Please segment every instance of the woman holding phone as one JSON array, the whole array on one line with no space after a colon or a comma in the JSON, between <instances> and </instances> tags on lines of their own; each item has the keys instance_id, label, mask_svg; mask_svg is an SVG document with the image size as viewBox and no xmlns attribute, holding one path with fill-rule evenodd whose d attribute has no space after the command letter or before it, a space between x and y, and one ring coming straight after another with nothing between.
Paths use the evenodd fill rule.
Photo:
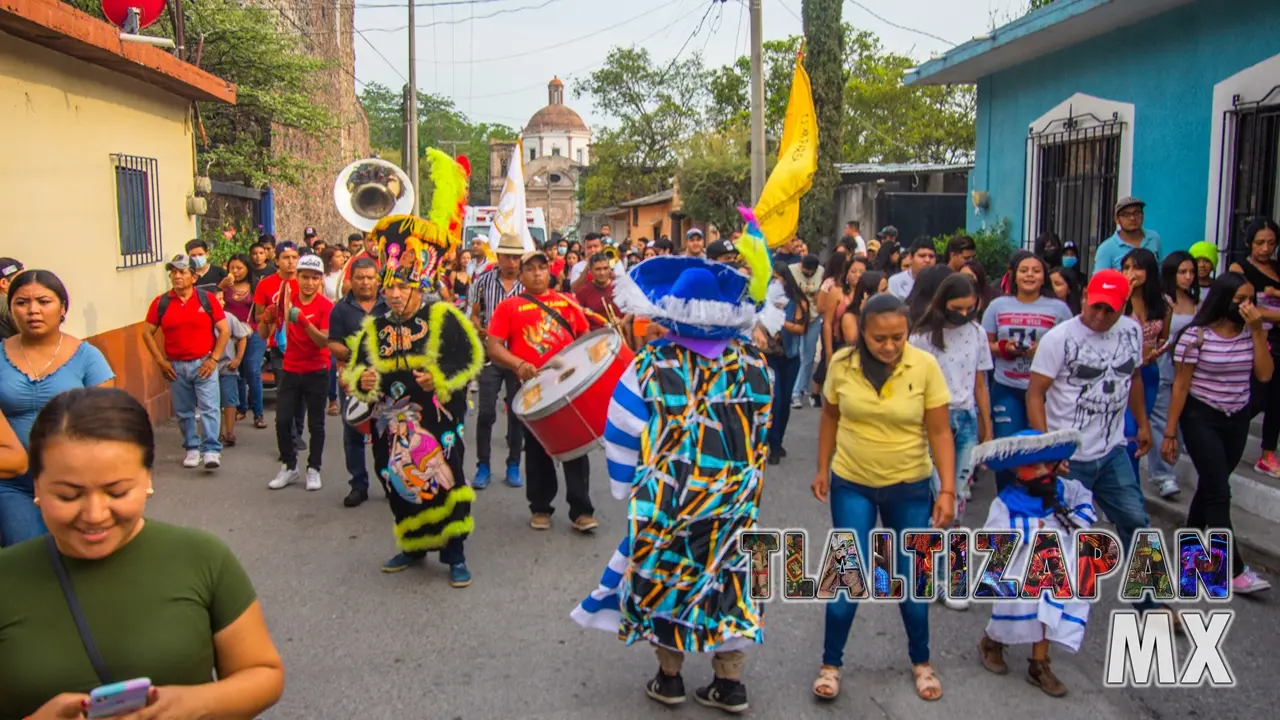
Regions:
<instances>
[{"instance_id":1,"label":"woman holding phone","mask_svg":"<svg viewBox=\"0 0 1280 720\"><path fill-rule=\"evenodd\" d=\"M144 699L152 718L254 718L276 703L283 692L283 669L250 580L228 547L206 532L144 519L145 504L151 494L155 445L151 421L142 405L123 390L84 387L55 396L41 411L30 431L29 460L37 505L50 535L20 543L0 553L0 576L7 580L0 598L0 658L0 717L34 720L82 717L94 688L148 677L152 684ZM79 629L72 602L78 606L85 634ZM99 658L90 657L88 646L97 648Z\"/></svg>"}]
</instances>

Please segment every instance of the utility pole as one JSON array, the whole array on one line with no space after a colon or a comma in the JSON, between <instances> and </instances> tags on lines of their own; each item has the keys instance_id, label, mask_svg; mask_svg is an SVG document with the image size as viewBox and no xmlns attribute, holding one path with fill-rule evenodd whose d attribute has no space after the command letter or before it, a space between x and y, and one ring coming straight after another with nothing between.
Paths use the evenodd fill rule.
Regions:
<instances>
[{"instance_id":1,"label":"utility pole","mask_svg":"<svg viewBox=\"0 0 1280 720\"><path fill-rule=\"evenodd\" d=\"M752 206L758 202L765 184L765 164L766 143L764 123L764 91L762 49L762 0L750 0L750 27L751 41L750 64L751 99L751 172Z\"/></svg>"},{"instance_id":2,"label":"utility pole","mask_svg":"<svg viewBox=\"0 0 1280 720\"><path fill-rule=\"evenodd\" d=\"M408 165L406 169L412 181L415 197L413 212L417 216L421 200L419 173L418 130L418 112L416 78L416 53L415 0L408 0L408 52L409 70L408 74L409 94L406 114L408 146L405 153L405 159Z\"/></svg>"}]
</instances>

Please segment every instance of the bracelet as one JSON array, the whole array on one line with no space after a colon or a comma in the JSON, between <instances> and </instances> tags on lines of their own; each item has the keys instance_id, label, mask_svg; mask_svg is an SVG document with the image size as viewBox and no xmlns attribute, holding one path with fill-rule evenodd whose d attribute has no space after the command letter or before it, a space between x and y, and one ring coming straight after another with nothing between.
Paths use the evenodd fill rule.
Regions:
<instances>
[{"instance_id":1,"label":"bracelet","mask_svg":"<svg viewBox=\"0 0 1280 720\"><path fill-rule=\"evenodd\" d=\"M955 494L954 491L949 491L943 490L938 493L940 495L938 496L946 495L950 495L955 498Z\"/></svg>"}]
</instances>

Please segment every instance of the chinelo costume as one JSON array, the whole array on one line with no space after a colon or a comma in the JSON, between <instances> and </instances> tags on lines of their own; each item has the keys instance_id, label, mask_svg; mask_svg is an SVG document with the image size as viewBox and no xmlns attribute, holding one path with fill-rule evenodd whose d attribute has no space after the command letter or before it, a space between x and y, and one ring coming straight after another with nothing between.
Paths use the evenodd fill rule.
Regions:
<instances>
[{"instance_id":1,"label":"chinelo costume","mask_svg":"<svg viewBox=\"0 0 1280 720\"><path fill-rule=\"evenodd\" d=\"M755 526L761 496L772 410L773 382L764 354L745 337L755 323L769 280L768 255L758 231L737 241L740 254L752 272L749 276L728 265L699 258L663 255L643 262L615 279L615 301L622 312L645 316L668 330L667 335L642 347L612 394L604 440L613 495L629 501L628 530L604 572L599 585L570 615L580 626L612 632L629 645L643 640L656 647L660 672L645 686L648 697L670 706L686 700L681 670L684 652L713 654L714 681L694 692L698 703L736 713L747 709L747 694L740 680L744 648L763 642L762 607L748 595L752 562L738 547L738 534Z\"/></svg>"},{"instance_id":2,"label":"chinelo costume","mask_svg":"<svg viewBox=\"0 0 1280 720\"><path fill-rule=\"evenodd\" d=\"M382 566L385 572L396 572L420 561L428 551L439 551L442 562L449 565L452 585L463 588L471 582L463 553L463 542L475 527L470 508L476 497L464 474L463 424L466 412L466 384L480 372L484 352L470 321L451 304L440 301L434 292L442 259L460 244L462 203L467 193L467 167L439 150L428 149L434 188L430 219L401 215L383 218L368 235L376 250L384 287L406 283L422 292L419 307L407 318L393 311L366 317L361 329L347 340L352 357L341 378L352 396L345 419L354 425L367 417L372 420L374 467L389 496L399 554ZM374 390L361 390L360 377L370 369L378 376ZM418 382L422 372L430 376L434 390L424 390Z\"/></svg>"}]
</instances>

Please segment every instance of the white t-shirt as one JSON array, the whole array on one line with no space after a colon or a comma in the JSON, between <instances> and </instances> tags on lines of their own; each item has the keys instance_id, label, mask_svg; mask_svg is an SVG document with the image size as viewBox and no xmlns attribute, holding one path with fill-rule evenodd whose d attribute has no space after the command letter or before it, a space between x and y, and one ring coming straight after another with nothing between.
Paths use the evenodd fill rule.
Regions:
<instances>
[{"instance_id":1,"label":"white t-shirt","mask_svg":"<svg viewBox=\"0 0 1280 720\"><path fill-rule=\"evenodd\" d=\"M575 264L571 270L570 277L570 286L578 280L578 279L587 268L587 260L581 260Z\"/></svg>"},{"instance_id":2,"label":"white t-shirt","mask_svg":"<svg viewBox=\"0 0 1280 720\"><path fill-rule=\"evenodd\" d=\"M950 409L973 411L975 404L975 391L976 373L993 369L993 361L986 333L975 321L958 327L942 329L945 351L938 350L931 341L932 333L913 334L909 339L912 345L933 355L938 362L951 395Z\"/></svg>"},{"instance_id":3,"label":"white t-shirt","mask_svg":"<svg viewBox=\"0 0 1280 720\"><path fill-rule=\"evenodd\" d=\"M887 289L889 293L902 300L906 300L914 287L915 277L910 270L895 273L890 277L887 284Z\"/></svg>"},{"instance_id":4,"label":"white t-shirt","mask_svg":"<svg viewBox=\"0 0 1280 720\"><path fill-rule=\"evenodd\" d=\"M1054 381L1046 393L1046 418L1048 431L1073 428L1081 432L1085 440L1071 459L1083 461L1098 460L1116 448L1125 446L1124 419L1133 374L1142 364L1142 335L1140 325L1130 317L1121 317L1109 332L1100 334L1091 330L1077 317L1062 323L1043 336L1031 367L1032 373L1050 378Z\"/></svg>"},{"instance_id":5,"label":"white t-shirt","mask_svg":"<svg viewBox=\"0 0 1280 720\"><path fill-rule=\"evenodd\" d=\"M1013 296L1002 296L993 300L985 311L982 321L983 329L989 334L995 334L997 341L1004 340L1010 343L1037 344L1050 329L1072 317L1069 307L1063 302L1055 298L1038 297L1033 303L1023 303ZM995 381L1007 387L1024 390L1028 388L1032 363L1030 358L1023 356L1008 361L996 353L995 358Z\"/></svg>"}]
</instances>

